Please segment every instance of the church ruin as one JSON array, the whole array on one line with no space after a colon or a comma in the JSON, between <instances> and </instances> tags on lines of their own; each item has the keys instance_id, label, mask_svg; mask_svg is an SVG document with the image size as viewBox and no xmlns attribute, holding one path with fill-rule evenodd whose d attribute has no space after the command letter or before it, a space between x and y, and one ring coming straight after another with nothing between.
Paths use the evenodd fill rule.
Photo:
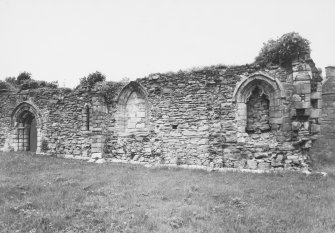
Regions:
<instances>
[{"instance_id":1,"label":"church ruin","mask_svg":"<svg viewBox=\"0 0 335 233\"><path fill-rule=\"evenodd\" d=\"M215 66L197 70L174 73L156 74L125 84L115 84L107 99L102 82L98 84L92 89L82 86L74 90L45 88L20 91L1 90L0 95L0 148L4 151L30 151L38 153L83 159L101 158L105 160L136 161L140 163L179 164L205 166L214 168L283 169L306 169L314 155L333 156L335 149L335 67L326 67L326 78L323 84L318 70L311 58L306 60L293 62L290 67L273 66L265 68L253 64L240 66Z\"/></svg>"}]
</instances>

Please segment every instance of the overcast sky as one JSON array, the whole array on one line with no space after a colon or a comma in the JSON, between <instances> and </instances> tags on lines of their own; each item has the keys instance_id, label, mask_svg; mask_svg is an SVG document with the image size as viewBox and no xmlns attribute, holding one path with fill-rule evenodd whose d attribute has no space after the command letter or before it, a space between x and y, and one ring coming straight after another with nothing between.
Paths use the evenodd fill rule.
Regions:
<instances>
[{"instance_id":1,"label":"overcast sky","mask_svg":"<svg viewBox=\"0 0 335 233\"><path fill-rule=\"evenodd\" d=\"M78 83L80 78L98 70L105 74L108 80L117 81L128 76L131 80L157 72L177 71L194 67L220 64L239 65L253 62L263 43L271 38L275 39L285 33L294 31L311 41L312 56L317 66L323 68L329 65L335 65L335 0L234 0L228 1L218 0L74 0L0 0L0 79L4 80L7 76L17 76L20 72L29 71L34 79L52 81L58 80L61 86L75 87Z\"/></svg>"}]
</instances>

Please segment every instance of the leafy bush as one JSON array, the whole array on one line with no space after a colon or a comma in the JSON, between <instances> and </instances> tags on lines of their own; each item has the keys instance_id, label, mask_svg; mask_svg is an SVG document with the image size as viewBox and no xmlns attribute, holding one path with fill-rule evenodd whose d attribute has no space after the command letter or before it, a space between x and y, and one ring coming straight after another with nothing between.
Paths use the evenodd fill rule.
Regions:
<instances>
[{"instance_id":1,"label":"leafy bush","mask_svg":"<svg viewBox=\"0 0 335 233\"><path fill-rule=\"evenodd\" d=\"M20 86L21 86L21 90L35 89L40 88L49 88L53 89L58 88L58 82L51 82L32 80L34 79L30 80L27 80L23 82Z\"/></svg>"},{"instance_id":2,"label":"leafy bush","mask_svg":"<svg viewBox=\"0 0 335 233\"><path fill-rule=\"evenodd\" d=\"M9 89L10 88L8 83L4 82L5 81L0 81L0 90L3 89Z\"/></svg>"},{"instance_id":3,"label":"leafy bush","mask_svg":"<svg viewBox=\"0 0 335 233\"><path fill-rule=\"evenodd\" d=\"M80 85L83 86L87 86L92 89L97 82L102 82L106 80L106 76L103 74L97 71L94 73L92 73L87 76L80 79Z\"/></svg>"},{"instance_id":4,"label":"leafy bush","mask_svg":"<svg viewBox=\"0 0 335 233\"><path fill-rule=\"evenodd\" d=\"M6 79L5 77L5 82L6 82L14 86L17 86L17 82L16 77L7 77Z\"/></svg>"},{"instance_id":5,"label":"leafy bush","mask_svg":"<svg viewBox=\"0 0 335 233\"><path fill-rule=\"evenodd\" d=\"M41 88L51 88L53 89L58 88L58 81L51 82L41 81L35 80L31 78L31 74L27 72L22 72L24 73L19 74L17 78L13 77L7 77L5 80L6 84L10 86L15 87L22 90L34 89Z\"/></svg>"},{"instance_id":6,"label":"leafy bush","mask_svg":"<svg viewBox=\"0 0 335 233\"><path fill-rule=\"evenodd\" d=\"M125 84L121 83L119 83L108 81L110 82L103 82L101 86L101 89L106 102L108 103L112 103L115 99L118 92L122 87Z\"/></svg>"},{"instance_id":7,"label":"leafy bush","mask_svg":"<svg viewBox=\"0 0 335 233\"><path fill-rule=\"evenodd\" d=\"M31 73L29 73L25 71L21 73L20 73L17 78L17 80L16 78L18 84L22 84L23 82L31 79Z\"/></svg>"},{"instance_id":8,"label":"leafy bush","mask_svg":"<svg viewBox=\"0 0 335 233\"><path fill-rule=\"evenodd\" d=\"M303 59L310 54L310 45L309 47L310 42L302 37L296 32L292 32L283 35L279 39L275 40L271 39L266 44L265 42L258 56L256 57L255 62L262 66L268 65L266 64L275 65L288 66L296 59L302 58Z\"/></svg>"}]
</instances>

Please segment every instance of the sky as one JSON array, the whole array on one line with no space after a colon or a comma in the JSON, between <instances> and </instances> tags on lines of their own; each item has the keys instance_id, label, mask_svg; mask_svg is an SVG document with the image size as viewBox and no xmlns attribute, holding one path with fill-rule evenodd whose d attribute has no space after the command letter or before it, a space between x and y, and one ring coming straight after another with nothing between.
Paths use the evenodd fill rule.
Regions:
<instances>
[{"instance_id":1,"label":"sky","mask_svg":"<svg viewBox=\"0 0 335 233\"><path fill-rule=\"evenodd\" d=\"M10 77L16 77L19 73L26 71L32 74L32 78L37 80L58 81L60 86L73 87L79 84L80 78L96 71L104 73L109 81L118 81L126 77L133 80L158 72L162 73L218 64L237 65L252 63L262 47L263 43L271 39L275 39L286 33L295 31L311 42L312 57L318 67L323 68L330 65L335 65L335 0L329 0L187 0L0 0L0 80Z\"/></svg>"}]
</instances>

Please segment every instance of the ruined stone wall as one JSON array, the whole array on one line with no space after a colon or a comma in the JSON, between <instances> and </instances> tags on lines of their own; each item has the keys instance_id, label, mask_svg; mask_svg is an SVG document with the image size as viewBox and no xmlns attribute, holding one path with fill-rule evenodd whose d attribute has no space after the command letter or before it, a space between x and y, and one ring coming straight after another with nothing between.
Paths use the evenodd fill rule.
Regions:
<instances>
[{"instance_id":1,"label":"ruined stone wall","mask_svg":"<svg viewBox=\"0 0 335 233\"><path fill-rule=\"evenodd\" d=\"M93 150L97 150L93 144L97 137L101 138L101 130L96 132L96 128L98 120L96 115L100 112L95 108L101 104L96 102L96 97L88 94L85 90L79 91L69 91L58 89L54 90L50 89L40 89L23 91L17 93L2 93L0 98L2 103L1 114L1 129L0 146L6 150L22 150L15 144L18 136L16 132L19 125L16 118L13 120L13 114L16 110L20 111L21 107L25 111L33 112L34 116L40 120L37 123L37 152L40 153L44 150L50 154L68 154L89 156ZM87 117L87 108L91 116L89 120ZM91 130L87 131L87 124L88 122ZM44 148L41 147L44 140ZM102 151L99 147L98 152Z\"/></svg>"},{"instance_id":2,"label":"ruined stone wall","mask_svg":"<svg viewBox=\"0 0 335 233\"><path fill-rule=\"evenodd\" d=\"M186 72L156 74L125 84L110 84L109 92L106 92L106 85L99 83L92 90L82 87L73 91L40 89L15 93L1 93L0 148L7 150L18 150L19 121L23 111L31 112L37 119L38 148L37 152L84 159L104 157L105 160L132 161L147 163L198 165L219 168L225 167L257 169L303 169L307 167L308 158L307 153L320 128L319 117L321 110L321 84L315 77L314 63L298 62L288 68L272 67L265 69L252 65L230 67L219 66ZM43 147L42 142L46 142L48 148Z\"/></svg>"},{"instance_id":3,"label":"ruined stone wall","mask_svg":"<svg viewBox=\"0 0 335 233\"><path fill-rule=\"evenodd\" d=\"M335 161L335 67L326 67L326 79L322 86L322 105L323 106L318 106L322 108L320 112L322 113L320 119L320 133L316 140L313 144L312 151L311 149L310 154L314 162L321 163L329 163L333 164ZM314 105L318 104L320 105L320 103L314 103Z\"/></svg>"},{"instance_id":4,"label":"ruined stone wall","mask_svg":"<svg viewBox=\"0 0 335 233\"><path fill-rule=\"evenodd\" d=\"M143 162L200 165L216 167L229 167L259 169L282 168L302 168L307 166L307 152L319 126L316 120L318 117L311 108L311 93L315 96L311 89L311 82L313 75L309 66L305 64L298 64L292 69L285 69L277 67L263 71L280 82L282 89L272 91L277 93L277 97L273 96L268 106L264 106L264 101L250 114L246 108L241 110L234 99L234 91L243 77L248 77L258 71L258 67L250 66L230 67L219 67L191 72L180 72L176 74L156 74L137 81L147 93L149 121L144 131L126 136L114 135L108 156L124 160L131 160ZM262 115L266 122L260 132L247 132L246 125L240 124L239 119L242 115L259 115L257 108L262 108ZM262 80L257 76L250 78L258 82L252 82L251 91L256 87L263 85L264 89L269 88L267 84L258 85ZM296 116L298 112L304 112L302 120ZM304 100L294 97L304 95ZM264 115L269 115L268 120Z\"/></svg>"}]
</instances>

